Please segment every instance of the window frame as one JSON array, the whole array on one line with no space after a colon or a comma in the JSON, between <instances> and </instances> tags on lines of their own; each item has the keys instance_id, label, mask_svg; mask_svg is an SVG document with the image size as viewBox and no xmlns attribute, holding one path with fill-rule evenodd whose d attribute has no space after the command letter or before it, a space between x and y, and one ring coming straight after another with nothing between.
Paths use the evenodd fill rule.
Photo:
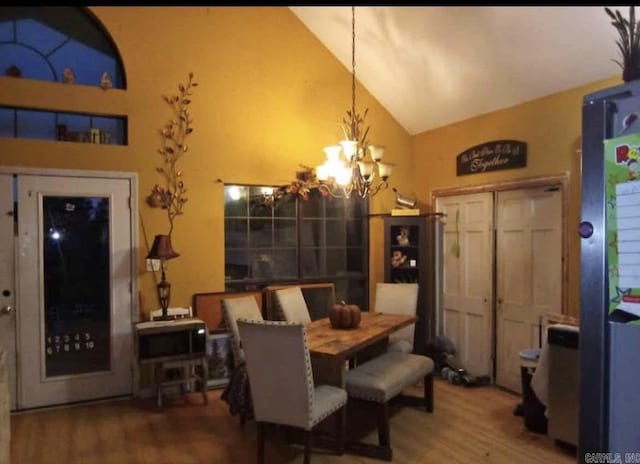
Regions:
<instances>
[{"instance_id":1,"label":"window frame","mask_svg":"<svg viewBox=\"0 0 640 464\"><path fill-rule=\"evenodd\" d=\"M364 308L368 308L369 254L369 241L368 200L357 198L346 199L323 196L318 190L313 189L307 201L298 196L286 196L285 201L294 201L296 237L295 247L296 265L296 275L287 276L252 276L250 269L251 250L259 250L259 247L251 247L251 239L242 240L230 237L229 231L230 221L247 221L247 233L250 234L249 224L251 219L261 216L251 216L251 189L254 193L265 187L277 189L277 186L269 186L245 184L224 184L225 257L225 291L245 291L260 290L271 285L304 284L331 282L336 286L336 301L344 300L350 303L358 304ZM242 278L229 278L228 267L230 252L240 253L246 249L246 272ZM233 188L245 189L242 199L246 204L238 207L247 214L230 214L229 189ZM319 269L317 273L306 272L303 265L304 251L316 250ZM301 232L305 224L315 224L316 239L313 244L304 244ZM332 252L338 255L342 252L342 270L328 268L327 263ZM335 239L335 230L341 231L342 237L332 243L328 237L329 227L336 226L332 232ZM271 208L271 219L276 218L273 212L281 200L275 200L276 207ZM358 237L349 236L349 230L358 230ZM359 263L359 270L353 265L354 261ZM343 202L343 206L336 206L336 202Z\"/></svg>"}]
</instances>

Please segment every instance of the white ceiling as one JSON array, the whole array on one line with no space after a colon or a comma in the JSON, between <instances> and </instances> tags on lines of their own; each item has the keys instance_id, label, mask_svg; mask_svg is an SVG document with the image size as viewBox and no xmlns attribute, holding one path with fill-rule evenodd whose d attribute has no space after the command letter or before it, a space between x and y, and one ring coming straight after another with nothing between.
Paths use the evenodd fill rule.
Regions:
<instances>
[{"instance_id":1,"label":"white ceiling","mask_svg":"<svg viewBox=\"0 0 640 464\"><path fill-rule=\"evenodd\" d=\"M355 10L356 54L356 78L411 135L602 79L622 74L620 68L611 60L619 58L616 44L617 34L602 6L562 7L558 6L544 7L377 7L357 6ZM351 71L351 7L289 7L293 12L328 49ZM628 7L610 6L628 17Z\"/></svg>"}]
</instances>

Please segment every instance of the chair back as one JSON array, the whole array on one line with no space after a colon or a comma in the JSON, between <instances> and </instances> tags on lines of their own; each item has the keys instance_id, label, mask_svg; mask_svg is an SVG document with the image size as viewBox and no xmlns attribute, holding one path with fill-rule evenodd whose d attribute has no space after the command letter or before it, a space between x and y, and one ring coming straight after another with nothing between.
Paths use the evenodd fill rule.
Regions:
<instances>
[{"instance_id":1,"label":"chair back","mask_svg":"<svg viewBox=\"0 0 640 464\"><path fill-rule=\"evenodd\" d=\"M308 430L312 424L312 410L314 386L311 363L303 324L280 321L260 321L241 319L236 322L242 340L256 421L273 423L298 427Z\"/></svg>"},{"instance_id":2,"label":"chair back","mask_svg":"<svg viewBox=\"0 0 640 464\"><path fill-rule=\"evenodd\" d=\"M419 285L416 283L377 283L376 286L374 311L384 313L415 315L417 309ZM393 333L389 337L389 343L391 344L401 340L406 340L413 348L414 338L415 324L412 324Z\"/></svg>"},{"instance_id":3,"label":"chair back","mask_svg":"<svg viewBox=\"0 0 640 464\"><path fill-rule=\"evenodd\" d=\"M245 296L225 299L222 300L222 310L225 323L229 330L233 352L234 364L236 367L244 362L245 358L241 342L240 335L238 331L237 320L241 318L252 320L263 320L262 314L254 296Z\"/></svg>"},{"instance_id":4,"label":"chair back","mask_svg":"<svg viewBox=\"0 0 640 464\"><path fill-rule=\"evenodd\" d=\"M292 322L296 322L304 324L311 322L310 314L300 286L286 288L280 289L275 292L277 304L282 317L285 321Z\"/></svg>"}]
</instances>

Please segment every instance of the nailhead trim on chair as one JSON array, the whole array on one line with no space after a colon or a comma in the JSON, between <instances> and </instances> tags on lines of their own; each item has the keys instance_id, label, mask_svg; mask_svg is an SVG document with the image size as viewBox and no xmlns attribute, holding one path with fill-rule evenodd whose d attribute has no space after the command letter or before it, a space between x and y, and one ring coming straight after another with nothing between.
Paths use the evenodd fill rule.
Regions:
<instances>
[{"instance_id":1,"label":"nailhead trim on chair","mask_svg":"<svg viewBox=\"0 0 640 464\"><path fill-rule=\"evenodd\" d=\"M248 371L265 377L256 377L259 385L265 387L267 395L260 396L260 408L265 411L256 415L257 425L257 451L259 464L264 462L265 441L264 426L268 423L284 424L305 430L304 453L304 463L308 464L310 460L312 441L312 429L324 419L342 409L339 419L340 423L337 431L336 444L336 451L339 455L344 453L346 406L348 395L344 389L328 385L314 386L312 367L308 347L307 336L304 324L299 322L254 320L243 318L237 319L239 331L245 338L245 348L251 347L248 358ZM299 375L301 367L299 353L301 334L304 357L308 402L306 411L302 411L296 416L288 419L286 415L293 412L279 403L272 403L273 395L278 395L283 388L281 383L270 381L269 370L272 354L265 345L259 343L261 334L264 342L276 345L272 348L283 356L290 354L295 361L295 375ZM288 390L289 395L299 394L300 387L304 388L304 380L299 378L293 380L290 386L295 387ZM288 364L282 363L272 370L284 375L281 367L286 369ZM263 328L270 326L282 326L291 328L276 330ZM276 411L267 411L270 407ZM290 399L281 395L284 400Z\"/></svg>"},{"instance_id":2,"label":"nailhead trim on chair","mask_svg":"<svg viewBox=\"0 0 640 464\"><path fill-rule=\"evenodd\" d=\"M326 418L332 414L340 409L340 408L344 406L340 404L333 407L332 409L328 410L323 414L317 417L312 423L312 427L319 423ZM337 388L338 387L326 386L328 385L324 385L319 387Z\"/></svg>"},{"instance_id":3,"label":"nailhead trim on chair","mask_svg":"<svg viewBox=\"0 0 640 464\"><path fill-rule=\"evenodd\" d=\"M307 373L307 384L309 401L308 406L309 415L307 419L307 423L310 424L310 429L314 424L312 416L312 409L314 393L313 375L312 366L308 352L308 348L306 330L303 330L303 338L304 348L307 353L305 360L305 365ZM260 322L265 325L274 326L300 326L304 327L301 323L284 321L277 321L261 320ZM251 322L256 322L249 319L239 318L238 321ZM338 408L333 410L333 412L337 411Z\"/></svg>"}]
</instances>

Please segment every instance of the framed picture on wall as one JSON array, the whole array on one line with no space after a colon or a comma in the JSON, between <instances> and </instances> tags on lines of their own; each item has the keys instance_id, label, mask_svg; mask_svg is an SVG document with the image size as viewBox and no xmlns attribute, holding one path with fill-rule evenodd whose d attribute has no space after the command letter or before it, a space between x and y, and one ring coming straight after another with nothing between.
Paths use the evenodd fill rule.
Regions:
<instances>
[{"instance_id":1,"label":"framed picture on wall","mask_svg":"<svg viewBox=\"0 0 640 464\"><path fill-rule=\"evenodd\" d=\"M214 332L209 335L209 341L207 349L208 367L208 375L207 388L224 388L229 381L233 370L233 358L231 345L230 334L226 332Z\"/></svg>"}]
</instances>

